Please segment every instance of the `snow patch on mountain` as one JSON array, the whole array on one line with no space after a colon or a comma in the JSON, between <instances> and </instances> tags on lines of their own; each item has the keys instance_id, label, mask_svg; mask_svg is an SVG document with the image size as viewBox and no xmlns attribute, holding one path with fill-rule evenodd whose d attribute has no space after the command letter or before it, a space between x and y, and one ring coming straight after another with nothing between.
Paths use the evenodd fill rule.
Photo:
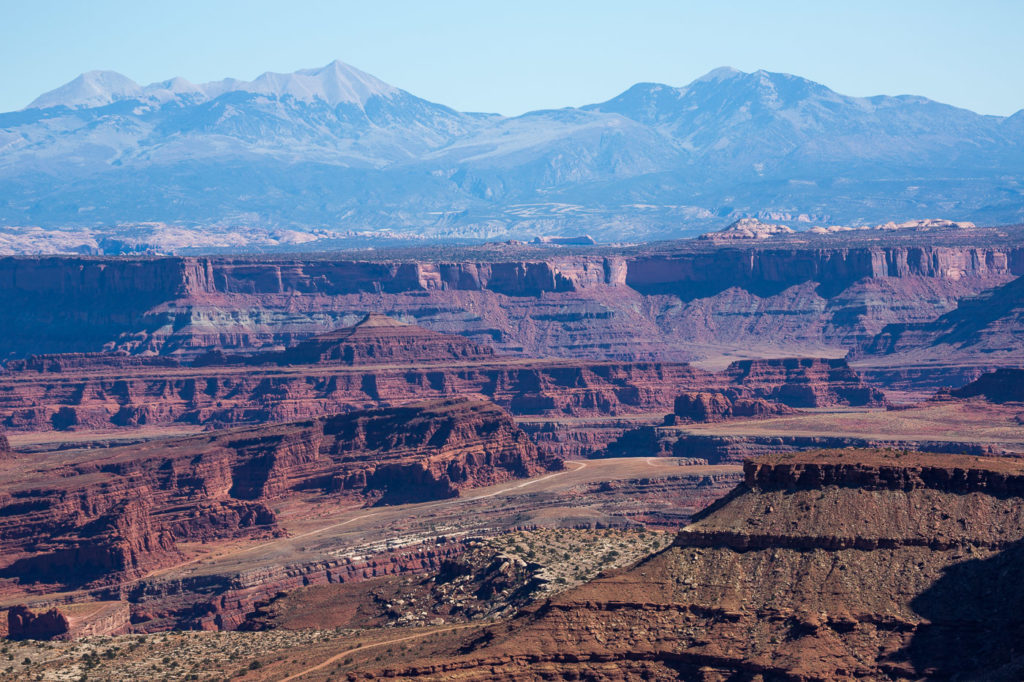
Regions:
<instances>
[{"instance_id":1,"label":"snow patch on mountain","mask_svg":"<svg viewBox=\"0 0 1024 682\"><path fill-rule=\"evenodd\" d=\"M82 74L63 86L39 96L27 108L46 108L60 105L81 108L86 108L103 106L118 100L138 97L142 95L143 89L131 79L113 71L91 71Z\"/></svg>"},{"instance_id":2,"label":"snow patch on mountain","mask_svg":"<svg viewBox=\"0 0 1024 682\"><path fill-rule=\"evenodd\" d=\"M323 67L288 73L266 72L251 82L231 78L198 85L179 77L142 87L129 78L113 71L92 71L81 75L70 82L35 99L26 109L38 109L60 106L72 108L91 108L131 99L161 103L180 97L187 97L191 103L209 100L230 92L246 92L278 98L290 97L303 102L321 101L333 107L344 103L363 107L372 97L393 97L402 91L368 74L340 61L335 61Z\"/></svg>"},{"instance_id":3,"label":"snow patch on mountain","mask_svg":"<svg viewBox=\"0 0 1024 682\"><path fill-rule=\"evenodd\" d=\"M353 104L363 106L372 97L388 97L396 95L401 91L366 73L339 61L335 61L319 69L301 70L291 74L265 73L250 83L239 84L233 89L244 91L281 97L290 96L298 100L309 102L321 100L332 106L343 104Z\"/></svg>"}]
</instances>

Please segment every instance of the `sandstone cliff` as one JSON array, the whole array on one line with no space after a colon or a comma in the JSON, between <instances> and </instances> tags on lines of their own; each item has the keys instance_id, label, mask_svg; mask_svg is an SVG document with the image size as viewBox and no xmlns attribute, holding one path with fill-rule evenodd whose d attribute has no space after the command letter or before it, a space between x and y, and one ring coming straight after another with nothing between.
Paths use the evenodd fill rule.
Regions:
<instances>
[{"instance_id":1,"label":"sandstone cliff","mask_svg":"<svg viewBox=\"0 0 1024 682\"><path fill-rule=\"evenodd\" d=\"M505 351L530 355L630 359L684 359L702 354L707 344L782 347L794 345L847 348L866 342L888 324L925 323L952 309L957 301L1024 275L1024 251L1017 236L993 232L986 245L925 233L887 235L885 239L845 236L843 242L816 237L813 243L720 245L704 242L609 250L605 253L515 261L484 250L467 250L455 261L428 253L399 260L184 258L0 258L0 323L20 333L0 340L0 356L93 351L108 347L134 354L151 353L191 358L215 347L230 352L284 346L356 321L368 310L414 319L435 331L460 333Z\"/></svg>"},{"instance_id":2,"label":"sandstone cliff","mask_svg":"<svg viewBox=\"0 0 1024 682\"><path fill-rule=\"evenodd\" d=\"M441 337L429 354L453 347L466 354L444 362L408 361L379 366L333 364L290 365L280 370L268 365L251 368L227 364L185 368L132 367L116 372L108 368L51 373L22 370L0 377L0 426L13 430L71 430L183 423L219 426L313 418L326 414L460 395L483 395L517 416L613 416L671 410L676 396L689 391L728 391L731 401L763 400L798 407L884 405L884 394L863 382L844 360L812 359L759 360L733 363L724 372L712 373L683 363L528 361L471 353L457 341ZM407 353L403 338L388 334L386 343L374 342L375 353L392 356ZM398 327L405 335L420 336L414 328ZM758 410L752 402L738 411L744 413Z\"/></svg>"},{"instance_id":3,"label":"sandstone cliff","mask_svg":"<svg viewBox=\"0 0 1024 682\"><path fill-rule=\"evenodd\" d=\"M949 456L904 456L884 451L825 451L755 461L746 466L746 482L679 533L674 545L631 569L603 576L509 622L476 634L446 657L423 657L411 667L380 672L423 679L736 679L753 678L801 680L846 679L992 678L1019 670L1020 660L1012 644L1023 632L1020 554L1024 541L1024 465L1021 461ZM377 677L367 671L351 678Z\"/></svg>"},{"instance_id":4,"label":"sandstone cliff","mask_svg":"<svg viewBox=\"0 0 1024 682\"><path fill-rule=\"evenodd\" d=\"M247 356L225 357L222 353L214 352L199 357L193 364L197 366L232 364L259 365L265 364L294 365L326 364L369 365L436 363L448 364L491 359L494 354L492 347L478 345L458 335L437 333L415 325L406 324L388 316L370 313L353 326L318 335L280 352L265 352Z\"/></svg>"},{"instance_id":5,"label":"sandstone cliff","mask_svg":"<svg viewBox=\"0 0 1024 682\"><path fill-rule=\"evenodd\" d=\"M312 418L326 414L461 395L483 395L516 415L614 415L668 410L681 390L720 384L723 378L682 363L647 363L491 360L485 355L444 363L405 362L384 366L351 366L333 363L277 368L272 366L240 367L228 364L174 369L140 368L67 371L57 374L22 371L0 375L0 426L13 430L72 430L182 423L218 426Z\"/></svg>"},{"instance_id":6,"label":"sandstone cliff","mask_svg":"<svg viewBox=\"0 0 1024 682\"><path fill-rule=\"evenodd\" d=\"M1018 278L977 296L961 300L956 308L932 321L913 324L898 324L888 325L867 343L854 350L857 356L885 355L926 349L936 346L945 346L947 352L954 353L958 350L973 349L990 354L995 353L1020 352L1019 337L1024 329L1024 278Z\"/></svg>"},{"instance_id":7,"label":"sandstone cliff","mask_svg":"<svg viewBox=\"0 0 1024 682\"><path fill-rule=\"evenodd\" d=\"M36 464L15 458L0 468L0 549L4 557L0 575L24 582L50 582L68 585L123 580L182 560L176 543L276 533L276 517L266 503L274 499L305 497L348 500L352 505L383 504L451 497L462 489L530 475L557 462L543 461L535 446L501 409L483 400L453 399L269 426L231 430L182 439L158 440L102 452L82 450Z\"/></svg>"}]
</instances>

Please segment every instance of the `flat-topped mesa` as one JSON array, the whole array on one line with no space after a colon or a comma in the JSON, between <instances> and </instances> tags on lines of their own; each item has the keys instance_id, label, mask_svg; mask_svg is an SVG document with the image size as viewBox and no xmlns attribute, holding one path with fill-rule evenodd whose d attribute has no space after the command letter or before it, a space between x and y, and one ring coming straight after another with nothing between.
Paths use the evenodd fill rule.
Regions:
<instances>
[{"instance_id":1,"label":"flat-topped mesa","mask_svg":"<svg viewBox=\"0 0 1024 682\"><path fill-rule=\"evenodd\" d=\"M785 404L791 407L824 407L838 405L863 406L880 406L886 403L883 391L864 383L859 374L847 364L846 359L820 358L786 358L780 359L746 360L734 362L724 371L731 386L750 392L753 396Z\"/></svg>"},{"instance_id":2,"label":"flat-topped mesa","mask_svg":"<svg viewBox=\"0 0 1024 682\"><path fill-rule=\"evenodd\" d=\"M462 336L437 332L384 315L370 313L355 325L312 337L284 350L259 353L249 356L225 356L217 352L198 357L194 364L198 366L215 366L221 364L263 365L267 364L286 365L338 364L350 366L395 364L402 363L446 363L493 358L494 348L477 344Z\"/></svg>"},{"instance_id":3,"label":"flat-topped mesa","mask_svg":"<svg viewBox=\"0 0 1024 682\"><path fill-rule=\"evenodd\" d=\"M982 397L991 402L997 403L1016 402L1024 402L1024 369L1010 368L1004 368L984 374L974 381L958 389L949 392L953 397L960 398Z\"/></svg>"},{"instance_id":4,"label":"flat-topped mesa","mask_svg":"<svg viewBox=\"0 0 1024 682\"><path fill-rule=\"evenodd\" d=\"M489 358L495 353L491 347L478 345L461 336L436 332L414 325L406 324L388 316L370 313L356 325L313 337L281 353L278 363L287 364L341 363L348 365L381 364L400 362L438 362Z\"/></svg>"},{"instance_id":5,"label":"flat-topped mesa","mask_svg":"<svg viewBox=\"0 0 1024 682\"><path fill-rule=\"evenodd\" d=\"M464 488L503 482L560 466L560 461L544 459L507 413L484 399L453 398L345 414L305 421L229 430L184 438L159 440L102 451L82 450L31 465L16 460L0 468L0 577L65 584L99 584L138 576L182 561L177 542L217 540L279 533L276 518L266 502L279 499L327 500L357 505L402 503L454 497Z\"/></svg>"},{"instance_id":6,"label":"flat-topped mesa","mask_svg":"<svg viewBox=\"0 0 1024 682\"><path fill-rule=\"evenodd\" d=\"M831 486L850 487L865 490L909 490L927 489L956 494L979 492L990 495L1024 497L1024 458L1016 459L959 455L938 455L882 449L874 450L823 450L762 456L744 463L745 484L753 490L804 490Z\"/></svg>"},{"instance_id":7,"label":"flat-topped mesa","mask_svg":"<svg viewBox=\"0 0 1024 682\"><path fill-rule=\"evenodd\" d=\"M1024 630L1024 560L1024 460L849 450L835 450L754 460L748 467L748 480L702 512L679 533L673 545L624 571L612 571L508 622L472 634L456 657L449 648L403 669L384 671L378 676L427 679L679 679L712 680L763 678L807 681L839 679L1019 679L1021 659L1013 648Z\"/></svg>"}]
</instances>

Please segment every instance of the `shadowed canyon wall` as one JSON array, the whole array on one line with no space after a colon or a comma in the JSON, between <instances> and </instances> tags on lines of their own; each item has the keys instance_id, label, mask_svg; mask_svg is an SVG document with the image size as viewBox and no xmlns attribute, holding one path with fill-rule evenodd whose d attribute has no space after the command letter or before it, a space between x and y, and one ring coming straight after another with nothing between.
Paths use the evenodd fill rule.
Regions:
<instances>
[{"instance_id":1,"label":"shadowed canyon wall","mask_svg":"<svg viewBox=\"0 0 1024 682\"><path fill-rule=\"evenodd\" d=\"M133 353L147 351L191 357L209 348L244 349L286 345L355 321L369 310L400 316L436 330L457 333L494 344L498 350L535 356L556 355L623 358L689 357L695 344L724 343L731 346L755 339L759 345L810 344L846 347L865 342L888 324L926 322L953 308L959 299L1002 284L1024 272L1024 246L861 245L860 246L685 247L538 258L478 260L482 254L470 252L463 263L432 259L385 262L311 258L251 260L226 257L107 258L0 258L0 324L19 333L0 337L0 357L114 348Z\"/></svg>"}]
</instances>

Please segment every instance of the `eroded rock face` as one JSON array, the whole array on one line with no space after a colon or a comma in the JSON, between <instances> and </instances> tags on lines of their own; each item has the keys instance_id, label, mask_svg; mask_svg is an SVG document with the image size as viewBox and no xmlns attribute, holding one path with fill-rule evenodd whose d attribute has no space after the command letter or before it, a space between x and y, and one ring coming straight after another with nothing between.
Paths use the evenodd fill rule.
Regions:
<instances>
[{"instance_id":1,"label":"eroded rock face","mask_svg":"<svg viewBox=\"0 0 1024 682\"><path fill-rule=\"evenodd\" d=\"M370 313L355 325L310 338L282 352L266 352L248 356L224 357L220 352L198 358L195 364L200 366L226 364L260 365L264 364L291 365L341 364L348 365L383 365L399 363L457 363L469 360L487 360L494 355L493 348L476 344L458 335L437 333L416 325L406 324L388 316Z\"/></svg>"},{"instance_id":2,"label":"eroded rock face","mask_svg":"<svg viewBox=\"0 0 1024 682\"><path fill-rule=\"evenodd\" d=\"M436 331L460 333L501 350L531 356L564 356L627 360L693 357L694 344L745 343L783 346L794 343L847 347L866 342L886 325L927 322L955 307L956 302L1024 274L1024 249L1005 235L984 246L947 236L937 238L912 230L867 238L844 237L843 242L786 243L703 242L539 259L496 258L493 252L468 250L455 262L429 254L388 261L328 259L139 258L9 258L0 260L0 322L20 331L0 341L0 355L17 357L35 353L96 351L111 347L134 355L152 353L190 359L214 348L230 353L285 346L357 321L368 309L416 320Z\"/></svg>"},{"instance_id":3,"label":"eroded rock face","mask_svg":"<svg viewBox=\"0 0 1024 682\"><path fill-rule=\"evenodd\" d=\"M785 225L765 223L755 218L742 218L721 230L700 235L699 239L722 240L768 239L776 236L794 234L794 230Z\"/></svg>"},{"instance_id":4,"label":"eroded rock face","mask_svg":"<svg viewBox=\"0 0 1024 682\"><path fill-rule=\"evenodd\" d=\"M465 644L462 657L421 660L407 668L380 672L424 679L580 679L734 679L755 675L776 679L820 680L846 678L897 679L1011 676L1021 662L1011 643L1024 634L1021 555L1024 544L1024 464L1021 460L948 456L901 455L884 451L821 451L759 460L747 465L747 480L679 533L674 545L633 568L596 579L511 622L479 633Z\"/></svg>"},{"instance_id":5,"label":"eroded rock face","mask_svg":"<svg viewBox=\"0 0 1024 682\"><path fill-rule=\"evenodd\" d=\"M7 613L9 639L35 639L39 640L52 639L66 634L69 630L69 621L58 609L54 608L41 613L35 613L26 606L18 605L9 609Z\"/></svg>"},{"instance_id":6,"label":"eroded rock face","mask_svg":"<svg viewBox=\"0 0 1024 682\"><path fill-rule=\"evenodd\" d=\"M611 416L671 410L676 396L688 391L727 393L736 416L753 415L768 408L757 400L799 407L884 404L884 394L865 384L843 360L813 359L762 360L733 363L724 372L711 373L684 363L529 361L493 358L486 353L440 363L409 361L388 366L352 366L332 364L289 365L286 369L264 366L254 369L227 364L167 369L137 368L115 373L108 369L54 374L22 371L0 376L0 425L12 430L72 430L182 423L222 426L256 422L295 420L389 404L393 405L456 395L481 394L517 416Z\"/></svg>"},{"instance_id":7,"label":"eroded rock face","mask_svg":"<svg viewBox=\"0 0 1024 682\"><path fill-rule=\"evenodd\" d=\"M731 415L732 407L732 402L725 394L714 392L686 392L677 397L674 403L674 414L684 419L700 422L719 421Z\"/></svg>"},{"instance_id":8,"label":"eroded rock face","mask_svg":"<svg viewBox=\"0 0 1024 682\"><path fill-rule=\"evenodd\" d=\"M864 406L881 405L885 403L884 393L880 389L865 384L857 372L851 368L844 359L804 358L789 358L776 360L746 360L732 363L725 372L732 384L753 393L755 397L762 398L792 407L823 407L837 405Z\"/></svg>"},{"instance_id":9,"label":"eroded rock face","mask_svg":"<svg viewBox=\"0 0 1024 682\"><path fill-rule=\"evenodd\" d=\"M958 389L951 391L951 395L960 398L966 398L980 396L992 402L1000 403L1011 402L1024 402L1024 369L1004 368L983 375L976 380Z\"/></svg>"},{"instance_id":10,"label":"eroded rock face","mask_svg":"<svg viewBox=\"0 0 1024 682\"><path fill-rule=\"evenodd\" d=\"M795 410L782 403L774 402L761 398L746 398L737 396L737 392L733 390L728 392L689 392L681 394L675 400L673 413L666 418L666 425L689 422L696 422L700 423L720 421L731 418L760 418L794 413Z\"/></svg>"},{"instance_id":11,"label":"eroded rock face","mask_svg":"<svg viewBox=\"0 0 1024 682\"><path fill-rule=\"evenodd\" d=\"M344 366L335 364L252 368L226 365L176 369L172 371L140 368L118 373L107 370L59 374L22 372L0 376L0 425L12 430L66 430L185 423L220 426L257 422L295 420L389 404L393 405L466 394L483 395L516 415L612 415L671 409L673 398L686 388L715 385L723 379L684 363L645 363L494 360L466 358L451 365L411 362L385 367Z\"/></svg>"},{"instance_id":12,"label":"eroded rock face","mask_svg":"<svg viewBox=\"0 0 1024 682\"><path fill-rule=\"evenodd\" d=\"M952 356L970 356L980 354L981 358L991 357L993 362L999 363L999 356L1018 356L1020 349L1018 341L1024 327L1024 278L1019 277L977 296L961 300L957 307L934 319L913 323L908 322L888 324L875 336L858 345L852 353L857 357L864 358L907 355L912 360L913 353L941 347L943 353Z\"/></svg>"},{"instance_id":13,"label":"eroded rock face","mask_svg":"<svg viewBox=\"0 0 1024 682\"><path fill-rule=\"evenodd\" d=\"M16 459L0 471L0 552L5 560L0 575L18 580L83 584L128 579L182 560L175 543L277 533L276 518L266 502L292 496L322 496L347 499L353 504L384 504L455 497L461 489L529 476L559 462L543 460L534 445L501 409L484 400L452 399L269 426L221 431L216 434L156 441L97 452L85 450L34 466Z\"/></svg>"}]
</instances>

